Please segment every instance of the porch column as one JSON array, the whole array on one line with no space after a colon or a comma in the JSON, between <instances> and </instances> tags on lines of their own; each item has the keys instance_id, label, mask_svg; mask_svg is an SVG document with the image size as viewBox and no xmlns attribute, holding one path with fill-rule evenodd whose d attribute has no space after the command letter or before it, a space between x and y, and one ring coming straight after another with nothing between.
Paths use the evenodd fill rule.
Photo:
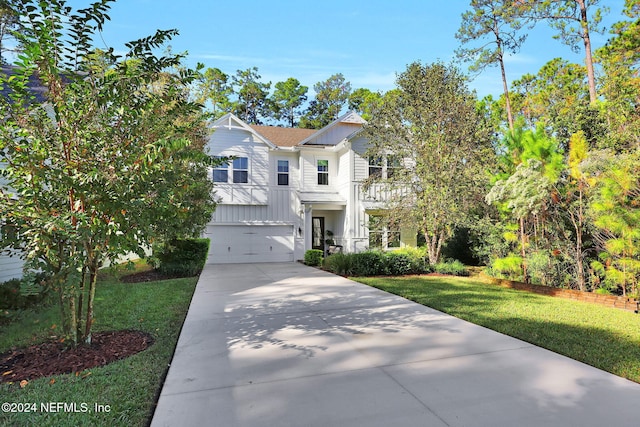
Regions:
<instances>
[{"instance_id":1,"label":"porch column","mask_svg":"<svg viewBox=\"0 0 640 427\"><path fill-rule=\"evenodd\" d=\"M305 204L304 207L304 248L305 252L308 250L312 249L312 238L313 240L312 231L312 205Z\"/></svg>"}]
</instances>

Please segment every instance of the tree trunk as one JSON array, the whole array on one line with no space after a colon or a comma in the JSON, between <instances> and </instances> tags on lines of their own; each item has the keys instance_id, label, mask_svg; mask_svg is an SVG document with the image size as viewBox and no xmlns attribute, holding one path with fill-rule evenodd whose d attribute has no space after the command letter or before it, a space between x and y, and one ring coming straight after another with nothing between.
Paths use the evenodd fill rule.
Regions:
<instances>
[{"instance_id":1,"label":"tree trunk","mask_svg":"<svg viewBox=\"0 0 640 427\"><path fill-rule=\"evenodd\" d=\"M524 280L525 283L529 283L529 277L527 268L526 255L525 245L524 222L523 216L520 220L520 224L521 246L521 252L522 262L521 266Z\"/></svg>"},{"instance_id":2,"label":"tree trunk","mask_svg":"<svg viewBox=\"0 0 640 427\"><path fill-rule=\"evenodd\" d=\"M98 264L97 259L91 259L89 269L89 291L88 293L87 304L85 326L85 332L83 338L85 343L90 344L91 342L91 329L93 321L93 311L98 271Z\"/></svg>"},{"instance_id":3,"label":"tree trunk","mask_svg":"<svg viewBox=\"0 0 640 427\"><path fill-rule=\"evenodd\" d=\"M576 1L580 8L580 24L582 28L582 34L585 50L585 62L587 70L588 83L589 89L590 101L592 104L596 102L597 98L595 78L590 37L588 25L588 21L587 8L584 0L576 0Z\"/></svg>"},{"instance_id":4,"label":"tree trunk","mask_svg":"<svg viewBox=\"0 0 640 427\"><path fill-rule=\"evenodd\" d=\"M505 95L505 106L509 128L512 132L514 129L514 123L510 101L507 79L506 78L506 74L502 52L500 43L498 41L498 49L500 49L500 57L499 61L502 79L504 95Z\"/></svg>"}]
</instances>

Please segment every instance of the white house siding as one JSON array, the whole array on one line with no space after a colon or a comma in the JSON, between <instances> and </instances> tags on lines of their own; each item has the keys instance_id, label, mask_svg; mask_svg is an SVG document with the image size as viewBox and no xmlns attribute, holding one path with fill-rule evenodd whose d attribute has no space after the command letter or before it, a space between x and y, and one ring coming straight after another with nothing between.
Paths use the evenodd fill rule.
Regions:
<instances>
[{"instance_id":1,"label":"white house siding","mask_svg":"<svg viewBox=\"0 0 640 427\"><path fill-rule=\"evenodd\" d=\"M307 191L337 192L338 166L337 158L336 154L328 150L310 149L305 149L300 152L302 167L303 182L302 187ZM317 160L329 160L329 185L318 185Z\"/></svg>"},{"instance_id":2,"label":"white house siding","mask_svg":"<svg viewBox=\"0 0 640 427\"><path fill-rule=\"evenodd\" d=\"M16 256L11 257L7 255L0 255L0 282L4 282L13 278L18 278L22 277L22 268L24 263L23 260Z\"/></svg>"}]
</instances>

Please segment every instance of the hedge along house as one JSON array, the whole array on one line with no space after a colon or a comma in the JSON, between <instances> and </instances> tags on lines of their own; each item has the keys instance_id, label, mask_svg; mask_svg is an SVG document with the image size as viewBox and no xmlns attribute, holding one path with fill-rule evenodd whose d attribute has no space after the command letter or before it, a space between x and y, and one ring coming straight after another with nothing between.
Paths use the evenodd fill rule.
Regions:
<instances>
[{"instance_id":1,"label":"hedge along house","mask_svg":"<svg viewBox=\"0 0 640 427\"><path fill-rule=\"evenodd\" d=\"M366 158L367 140L359 134L365 121L356 113L349 112L320 130L248 125L233 114L226 114L212 124L213 132L207 146L210 155L233 158L230 162L211 170L219 204L205 234L211 241L208 263L282 262L302 259L306 250L314 249L356 252L371 248L390 249L403 246L416 246L416 234L414 230L401 230L386 223L379 187L364 191L362 182L372 173L379 173L382 166Z\"/></svg>"}]
</instances>

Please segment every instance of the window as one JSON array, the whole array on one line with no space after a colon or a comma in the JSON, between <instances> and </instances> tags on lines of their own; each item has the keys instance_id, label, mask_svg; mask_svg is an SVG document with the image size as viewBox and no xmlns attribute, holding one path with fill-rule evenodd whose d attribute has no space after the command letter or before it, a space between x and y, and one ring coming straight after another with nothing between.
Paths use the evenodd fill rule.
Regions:
<instances>
[{"instance_id":1,"label":"window","mask_svg":"<svg viewBox=\"0 0 640 427\"><path fill-rule=\"evenodd\" d=\"M216 182L223 183L227 183L228 181L228 165L227 163L223 163L214 167L213 172L213 181Z\"/></svg>"},{"instance_id":2,"label":"window","mask_svg":"<svg viewBox=\"0 0 640 427\"><path fill-rule=\"evenodd\" d=\"M369 215L369 247L372 249L376 248L379 249L387 249L400 247L400 228L398 224L390 221L386 218L382 216Z\"/></svg>"},{"instance_id":3,"label":"window","mask_svg":"<svg viewBox=\"0 0 640 427\"><path fill-rule=\"evenodd\" d=\"M401 166L401 161L399 157L395 156L388 156L386 160L387 160L387 166L386 170L387 174L387 178L392 178L396 171L397 170L402 167Z\"/></svg>"},{"instance_id":4,"label":"window","mask_svg":"<svg viewBox=\"0 0 640 427\"><path fill-rule=\"evenodd\" d=\"M233 160L233 183L248 183L248 157L238 157Z\"/></svg>"},{"instance_id":5,"label":"window","mask_svg":"<svg viewBox=\"0 0 640 427\"><path fill-rule=\"evenodd\" d=\"M288 186L289 184L289 160L277 160L277 185Z\"/></svg>"},{"instance_id":6,"label":"window","mask_svg":"<svg viewBox=\"0 0 640 427\"><path fill-rule=\"evenodd\" d=\"M401 166L401 161L399 157L393 156L388 156L384 157L369 157L369 177L383 178L387 179L393 177L395 173Z\"/></svg>"},{"instance_id":7,"label":"window","mask_svg":"<svg viewBox=\"0 0 640 427\"><path fill-rule=\"evenodd\" d=\"M369 160L369 176L372 177L382 178L383 163L383 159L380 157L370 157Z\"/></svg>"},{"instance_id":8,"label":"window","mask_svg":"<svg viewBox=\"0 0 640 427\"><path fill-rule=\"evenodd\" d=\"M317 160L318 183L318 185L327 185L329 184L328 161L329 160Z\"/></svg>"}]
</instances>

